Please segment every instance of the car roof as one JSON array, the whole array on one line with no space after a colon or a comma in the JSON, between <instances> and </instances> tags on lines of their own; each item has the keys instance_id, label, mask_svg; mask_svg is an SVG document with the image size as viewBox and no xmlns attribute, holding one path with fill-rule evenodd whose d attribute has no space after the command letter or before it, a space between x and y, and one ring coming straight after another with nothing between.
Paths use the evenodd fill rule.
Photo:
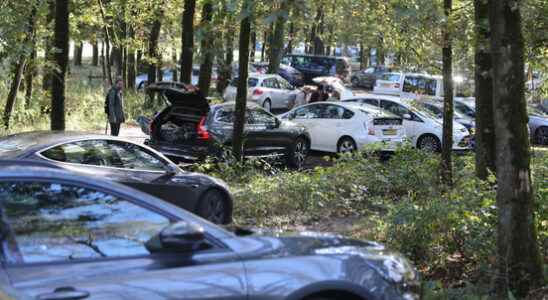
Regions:
<instances>
[{"instance_id":1,"label":"car roof","mask_svg":"<svg viewBox=\"0 0 548 300\"><path fill-rule=\"evenodd\" d=\"M367 98L374 99L385 99L390 101L401 102L402 100L400 97L396 96L380 94L368 93L363 93L365 94L354 95L356 96L346 98L340 101L343 101L357 99L363 99Z\"/></svg>"},{"instance_id":2,"label":"car roof","mask_svg":"<svg viewBox=\"0 0 548 300\"><path fill-rule=\"evenodd\" d=\"M234 237L229 232L209 222L198 217L193 214L165 201L140 191L118 183L101 179L97 177L90 177L57 168L52 168L41 162L37 162L25 160L0 160L0 181L29 179L42 180L50 180L54 179L101 190L106 190L119 195L127 199L135 199L148 205L158 208L164 212L180 219L187 220L200 224L207 231L212 234L217 238L221 238Z\"/></svg>"},{"instance_id":3,"label":"car roof","mask_svg":"<svg viewBox=\"0 0 548 300\"><path fill-rule=\"evenodd\" d=\"M303 107L316 105L323 104L329 104L338 105L342 107L346 108L350 110L357 110L364 111L370 114L378 116L383 116L399 118L399 117L391 113L373 106L366 104L359 104L351 102L331 101L323 101L319 102L315 102L311 103L295 108L296 109Z\"/></svg>"},{"instance_id":4,"label":"car roof","mask_svg":"<svg viewBox=\"0 0 548 300\"><path fill-rule=\"evenodd\" d=\"M294 54L290 53L292 54L287 54L284 56L295 56L312 57L325 58L334 59L347 60L348 58L349 57L339 56L333 56L323 55L305 54Z\"/></svg>"}]
</instances>

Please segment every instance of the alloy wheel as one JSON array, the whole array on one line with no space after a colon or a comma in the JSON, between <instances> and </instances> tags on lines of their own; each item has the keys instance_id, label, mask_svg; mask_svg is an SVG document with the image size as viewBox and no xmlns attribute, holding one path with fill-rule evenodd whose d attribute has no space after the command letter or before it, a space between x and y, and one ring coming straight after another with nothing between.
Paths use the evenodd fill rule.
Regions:
<instances>
[{"instance_id":1,"label":"alloy wheel","mask_svg":"<svg viewBox=\"0 0 548 300\"><path fill-rule=\"evenodd\" d=\"M298 168L300 168L303 166L306 159L307 153L308 151L306 143L302 140L298 140L295 146L294 155L294 159Z\"/></svg>"},{"instance_id":2,"label":"alloy wheel","mask_svg":"<svg viewBox=\"0 0 548 300\"><path fill-rule=\"evenodd\" d=\"M355 143L352 140L348 139L344 139L344 140L340 142L338 150L339 153L348 153L353 152L357 150L356 147Z\"/></svg>"},{"instance_id":3,"label":"alloy wheel","mask_svg":"<svg viewBox=\"0 0 548 300\"><path fill-rule=\"evenodd\" d=\"M419 144L419 149L424 150L430 152L437 152L440 150L440 146L438 141L436 137L429 135L422 137Z\"/></svg>"}]
</instances>

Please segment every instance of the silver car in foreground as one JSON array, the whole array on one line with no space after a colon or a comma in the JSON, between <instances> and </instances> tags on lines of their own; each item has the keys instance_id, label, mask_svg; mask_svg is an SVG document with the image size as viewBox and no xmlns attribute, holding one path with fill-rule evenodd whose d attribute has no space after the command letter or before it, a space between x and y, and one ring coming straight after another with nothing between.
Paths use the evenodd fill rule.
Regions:
<instances>
[{"instance_id":1,"label":"silver car in foreground","mask_svg":"<svg viewBox=\"0 0 548 300\"><path fill-rule=\"evenodd\" d=\"M226 230L165 202L116 183L93 179L54 169L42 163L18 161L14 162L0 162L1 258L0 285L36 299L206 299L335 300L417 299L419 287L416 272L403 257L387 250L377 243L353 240L334 235L315 233L288 234L240 229Z\"/></svg>"}]
</instances>

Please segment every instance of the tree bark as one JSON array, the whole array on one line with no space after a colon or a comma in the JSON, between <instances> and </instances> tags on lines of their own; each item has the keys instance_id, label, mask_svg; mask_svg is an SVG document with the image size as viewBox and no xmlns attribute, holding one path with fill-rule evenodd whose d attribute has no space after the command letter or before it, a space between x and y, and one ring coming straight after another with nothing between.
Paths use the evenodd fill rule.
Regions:
<instances>
[{"instance_id":1,"label":"tree bark","mask_svg":"<svg viewBox=\"0 0 548 300\"><path fill-rule=\"evenodd\" d=\"M177 50L173 44L172 49L172 59L174 66L177 66L178 65L178 61ZM178 72L176 67L175 67L172 70L172 81L177 82L178 80Z\"/></svg>"},{"instance_id":2,"label":"tree bark","mask_svg":"<svg viewBox=\"0 0 548 300\"><path fill-rule=\"evenodd\" d=\"M211 77L213 62L213 43L214 37L212 34L212 28L207 26L211 23L212 17L213 7L212 2L208 1L203 4L202 17L201 21L202 25L206 30L205 35L201 42L202 56L202 63L200 67L198 86L203 95L207 97L209 94L209 90L211 83Z\"/></svg>"},{"instance_id":3,"label":"tree bark","mask_svg":"<svg viewBox=\"0 0 548 300\"><path fill-rule=\"evenodd\" d=\"M104 63L106 71L109 84L112 87L113 83L110 60L110 37L107 25L107 21L105 15L104 8L102 2L102 0L98 0L100 11L101 16L104 24L103 26L103 30L105 37L104 41L105 45L105 58Z\"/></svg>"},{"instance_id":4,"label":"tree bark","mask_svg":"<svg viewBox=\"0 0 548 300\"><path fill-rule=\"evenodd\" d=\"M25 97L25 107L28 108L30 107L33 91L33 84L34 78L36 74L36 62L37 58L36 43L36 26L37 6L33 5L29 22L30 26L29 35L30 33L31 53L26 66L25 81L26 90Z\"/></svg>"},{"instance_id":5,"label":"tree bark","mask_svg":"<svg viewBox=\"0 0 548 300\"><path fill-rule=\"evenodd\" d=\"M149 38L148 51L148 58L149 58L147 71L148 75L148 84L153 83L157 81L157 72L156 72L158 64L161 59L158 50L158 45L162 22L161 21L163 14L163 10L158 7L151 29Z\"/></svg>"},{"instance_id":6,"label":"tree bark","mask_svg":"<svg viewBox=\"0 0 548 300\"><path fill-rule=\"evenodd\" d=\"M55 0L48 0L48 12L46 18L46 28L53 31L53 23L55 15ZM51 83L51 77L52 71L50 67L46 65L42 70L43 74L42 81L42 89L45 91L50 89ZM52 42L50 37L46 37L44 42L45 60L47 62L53 62L53 53L51 47Z\"/></svg>"},{"instance_id":7,"label":"tree bark","mask_svg":"<svg viewBox=\"0 0 548 300\"><path fill-rule=\"evenodd\" d=\"M376 52L377 62L376 60L377 65L384 65L385 63L385 58L384 43L384 39L382 35L383 34L379 34L377 40L377 45Z\"/></svg>"},{"instance_id":8,"label":"tree bark","mask_svg":"<svg viewBox=\"0 0 548 300\"><path fill-rule=\"evenodd\" d=\"M255 60L255 52L257 40L257 35L255 30L254 29L251 33L251 40L250 45L251 43L250 54L250 61L252 64Z\"/></svg>"},{"instance_id":9,"label":"tree bark","mask_svg":"<svg viewBox=\"0 0 548 300\"><path fill-rule=\"evenodd\" d=\"M263 42L261 48L261 62L263 62L265 58L266 44L267 44L268 36L268 32L266 29L263 34Z\"/></svg>"},{"instance_id":10,"label":"tree bark","mask_svg":"<svg viewBox=\"0 0 548 300\"><path fill-rule=\"evenodd\" d=\"M54 56L57 68L53 73L51 91L51 130L65 130L65 78L68 62L69 40L69 0L56 0L56 5L54 39L54 46L57 50Z\"/></svg>"},{"instance_id":11,"label":"tree bark","mask_svg":"<svg viewBox=\"0 0 548 300\"><path fill-rule=\"evenodd\" d=\"M453 130L453 91L452 68L452 37L450 32L451 20L452 0L444 0L444 11L446 22L443 32L443 47L442 52L443 74L444 100L443 111L443 127L442 146L441 163L440 167L442 180L447 186L452 186L452 160Z\"/></svg>"},{"instance_id":12,"label":"tree bark","mask_svg":"<svg viewBox=\"0 0 548 300\"><path fill-rule=\"evenodd\" d=\"M77 66L81 66L82 64L83 45L83 42L79 41L74 43L74 51L73 55L74 65Z\"/></svg>"},{"instance_id":13,"label":"tree bark","mask_svg":"<svg viewBox=\"0 0 548 300\"><path fill-rule=\"evenodd\" d=\"M135 50L131 48L129 50L128 48L127 61L127 88L131 90L135 90L136 71L135 56Z\"/></svg>"},{"instance_id":14,"label":"tree bark","mask_svg":"<svg viewBox=\"0 0 548 300\"><path fill-rule=\"evenodd\" d=\"M243 157L243 135L245 123L245 115L247 99L248 60L249 58L249 47L251 26L250 17L251 19L250 13L241 20L240 28L239 49L239 76L237 88L237 92L234 123L233 141L232 145L235 158L239 161L241 161ZM251 10L253 6L253 0L245 0L243 9Z\"/></svg>"},{"instance_id":15,"label":"tree bark","mask_svg":"<svg viewBox=\"0 0 548 300\"><path fill-rule=\"evenodd\" d=\"M12 81L6 104L4 111L4 126L6 130L9 129L10 120L13 109L21 81L26 59L24 55L21 55L19 61L14 68L13 80Z\"/></svg>"},{"instance_id":16,"label":"tree bark","mask_svg":"<svg viewBox=\"0 0 548 300\"><path fill-rule=\"evenodd\" d=\"M535 203L530 168L530 148L527 127L528 118L524 90L524 41L521 30L520 4L510 0L489 1L489 22L491 33L491 49L493 61L493 97L496 144L497 198L498 217L497 258L498 274L495 282L498 299L506 299L510 288L517 297L525 297L529 291L543 285L544 281L541 256L538 247L534 211Z\"/></svg>"},{"instance_id":17,"label":"tree bark","mask_svg":"<svg viewBox=\"0 0 548 300\"><path fill-rule=\"evenodd\" d=\"M102 75L104 81L107 77L106 64L105 52L106 46L106 44L103 40L101 47L101 52L100 59L102 70Z\"/></svg>"},{"instance_id":18,"label":"tree bark","mask_svg":"<svg viewBox=\"0 0 548 300\"><path fill-rule=\"evenodd\" d=\"M271 45L270 50L270 56L268 69L268 73L273 74L277 74L279 69L280 62L283 54L284 40L284 29L287 19L280 14L275 22L275 27ZM280 6L279 13L288 12L289 6L289 1L282 1Z\"/></svg>"},{"instance_id":19,"label":"tree bark","mask_svg":"<svg viewBox=\"0 0 548 300\"><path fill-rule=\"evenodd\" d=\"M95 38L92 43L92 66L98 66L99 64L99 51L98 42L96 38Z\"/></svg>"},{"instance_id":20,"label":"tree bark","mask_svg":"<svg viewBox=\"0 0 548 300\"><path fill-rule=\"evenodd\" d=\"M234 40L235 30L232 17L228 15L225 21L225 26L227 30L225 38L225 58L221 68L219 71L219 74L217 86L217 89L221 95L223 90L227 87L232 74L232 69L234 46L233 44Z\"/></svg>"},{"instance_id":21,"label":"tree bark","mask_svg":"<svg viewBox=\"0 0 548 300\"><path fill-rule=\"evenodd\" d=\"M289 54L293 52L293 44L295 33L295 27L294 22L290 22L289 26L288 43L287 47L286 52L287 53Z\"/></svg>"},{"instance_id":22,"label":"tree bark","mask_svg":"<svg viewBox=\"0 0 548 300\"><path fill-rule=\"evenodd\" d=\"M191 79L193 63L194 34L194 18L195 12L196 0L184 0L184 10L182 20L182 43L181 66L181 81L184 83L191 84Z\"/></svg>"},{"instance_id":23,"label":"tree bark","mask_svg":"<svg viewBox=\"0 0 548 300\"><path fill-rule=\"evenodd\" d=\"M474 0L475 12L475 30L476 34L475 45L475 90L476 112L475 154L476 168L476 175L481 179L487 179L489 172L496 172L495 159L495 137L493 115L493 101L492 70L492 60L489 43L490 35L488 20L488 3L484 0Z\"/></svg>"}]
</instances>

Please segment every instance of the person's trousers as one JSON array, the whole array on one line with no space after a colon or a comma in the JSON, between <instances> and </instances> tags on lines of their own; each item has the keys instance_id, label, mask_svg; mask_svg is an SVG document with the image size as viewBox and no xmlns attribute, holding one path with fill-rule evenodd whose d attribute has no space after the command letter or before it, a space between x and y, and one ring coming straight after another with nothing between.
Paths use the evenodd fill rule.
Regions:
<instances>
[{"instance_id":1,"label":"person's trousers","mask_svg":"<svg viewBox=\"0 0 548 300\"><path fill-rule=\"evenodd\" d=\"M117 136L119 135L120 127L121 123L110 123L111 131L111 135L113 136Z\"/></svg>"}]
</instances>

